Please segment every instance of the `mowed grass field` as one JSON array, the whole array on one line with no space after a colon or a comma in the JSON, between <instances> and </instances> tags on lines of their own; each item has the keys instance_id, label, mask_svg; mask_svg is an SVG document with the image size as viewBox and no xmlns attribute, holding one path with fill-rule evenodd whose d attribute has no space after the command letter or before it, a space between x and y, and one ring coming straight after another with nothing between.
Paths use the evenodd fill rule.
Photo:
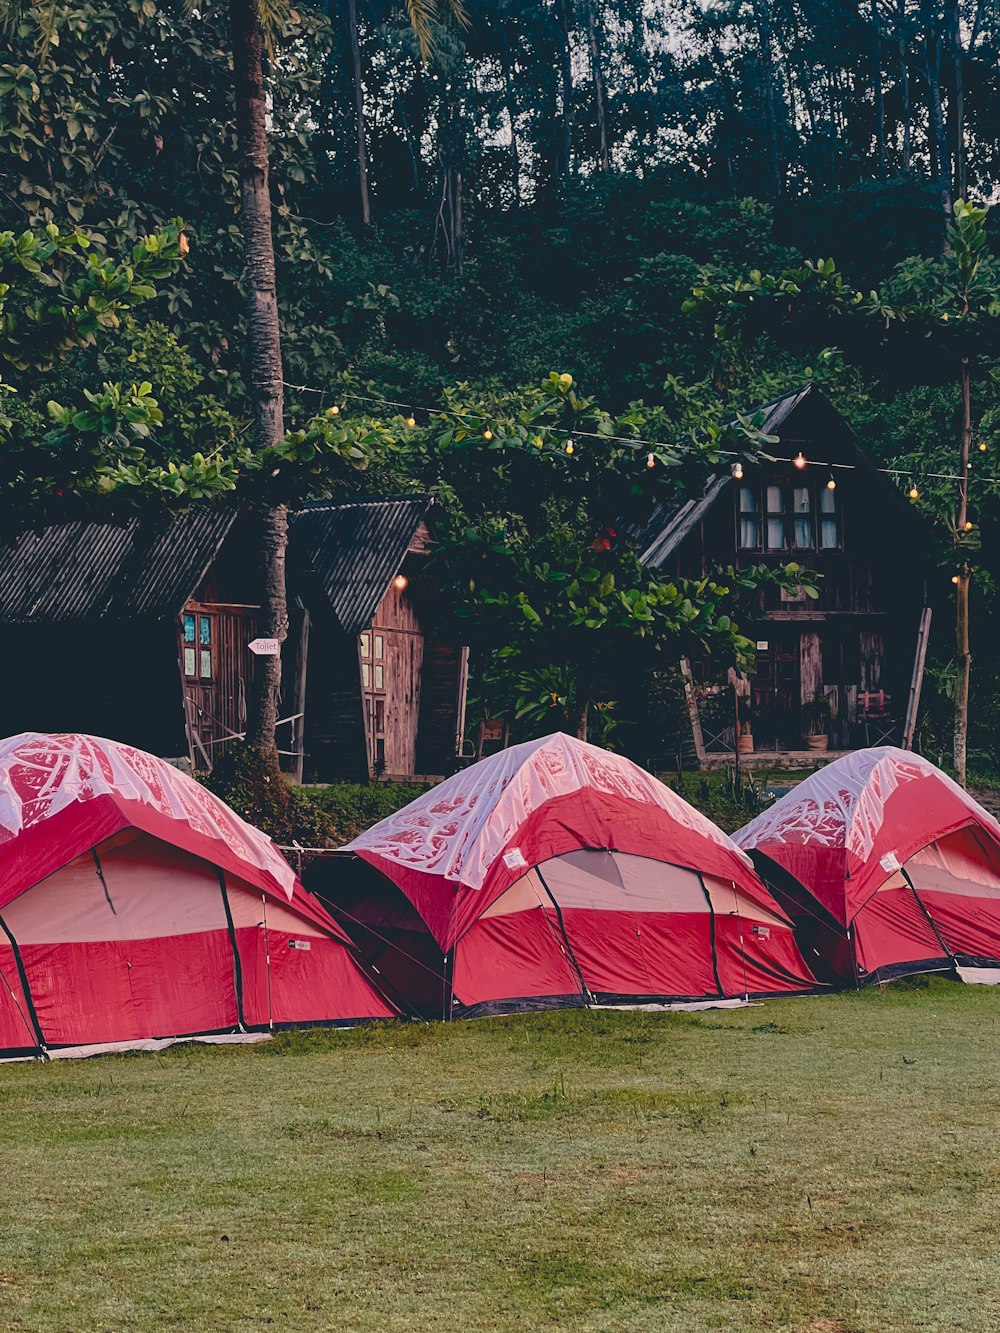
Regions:
<instances>
[{"instance_id":1,"label":"mowed grass field","mask_svg":"<svg viewBox=\"0 0 1000 1333\"><path fill-rule=\"evenodd\" d=\"M575 1011L472 1023L295 1034L258 1047L176 1048L164 1054L0 1067L3 1190L0 1226L0 1328L13 1329L549 1330L993 1330L1000 1320L1000 990L934 984L691 1014Z\"/></svg>"}]
</instances>

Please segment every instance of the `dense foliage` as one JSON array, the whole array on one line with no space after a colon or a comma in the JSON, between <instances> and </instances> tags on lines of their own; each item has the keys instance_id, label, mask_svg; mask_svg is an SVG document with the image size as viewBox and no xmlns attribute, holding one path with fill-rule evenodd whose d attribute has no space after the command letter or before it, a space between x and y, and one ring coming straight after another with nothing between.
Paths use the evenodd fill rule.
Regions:
<instances>
[{"instance_id":1,"label":"dense foliage","mask_svg":"<svg viewBox=\"0 0 1000 1333\"><path fill-rule=\"evenodd\" d=\"M444 483L473 548L483 547L482 514L468 515L459 484L466 461L448 455L435 472L411 445L443 436L438 412L523 398L555 370L615 422L642 422L619 432L657 441L657 468L692 422L715 424L813 376L836 399L879 460L895 461L935 514L951 501L948 479L961 406L951 370L924 339L886 340L876 320L864 331L816 312L792 339L771 328L733 345L681 308L696 284L801 268L807 257L835 252L845 282L899 303L927 289L943 242L946 195L990 196L996 180L997 9L984 4L870 6L851 13L809 0L645 6L497 0L468 6L469 24L432 20L434 44L423 64L404 7L370 3L290 8L269 67L273 212L286 384L287 459L250 460L236 142L225 5L125 0L110 8L88 3L11 6L0 67L0 221L16 236L54 221L63 235L77 230L113 261L181 214L191 248L183 264L156 279L159 293L99 338L72 341L54 365L17 367L17 398L5 400L14 455L46 438L69 459L87 446L84 427L142 410L150 435L101 460L107 489L134 499L156 489L181 500L277 480L262 498ZM976 477L993 474L1000 379L990 364L975 366L975 412L974 519L985 557L997 533L997 499ZM514 662L502 688L530 711L539 663ZM573 560L588 560L607 518L587 509L574 533ZM953 678L946 635L930 671L943 702ZM924 739L932 744L948 726L931 690ZM974 587L973 625L994 594L988 576ZM572 663L559 662L555 700L573 695ZM987 637L974 641L984 686L991 677ZM985 734L974 711L972 747L984 748ZM993 716L982 693L977 716ZM370 463L362 475L343 461Z\"/></svg>"}]
</instances>

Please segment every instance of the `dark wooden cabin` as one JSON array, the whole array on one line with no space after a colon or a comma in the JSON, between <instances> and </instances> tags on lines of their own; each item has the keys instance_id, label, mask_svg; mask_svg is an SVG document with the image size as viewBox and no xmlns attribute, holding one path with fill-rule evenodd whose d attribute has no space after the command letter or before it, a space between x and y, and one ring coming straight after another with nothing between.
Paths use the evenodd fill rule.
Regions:
<instances>
[{"instance_id":1,"label":"dark wooden cabin","mask_svg":"<svg viewBox=\"0 0 1000 1333\"><path fill-rule=\"evenodd\" d=\"M698 577L720 566L779 565L793 561L822 575L817 601L796 589L765 592L747 634L756 644L756 662L750 678L722 677L710 661L684 662L695 748L704 767L734 755L738 709L750 720L759 763L806 753L804 706L818 695L830 701L829 750L834 753L884 741L908 746L912 742L929 625L927 527L892 477L876 469L846 420L817 388L810 386L781 398L764 409L763 430L779 439L756 464L743 464L742 479L727 472L714 478L701 495L654 522L646 536L644 564L682 576Z\"/></svg>"},{"instance_id":2,"label":"dark wooden cabin","mask_svg":"<svg viewBox=\"0 0 1000 1333\"><path fill-rule=\"evenodd\" d=\"M344 776L397 778L437 775L450 771L462 747L469 653L447 629L448 616L434 583L428 549L433 512L425 497L399 497L348 504L310 503L293 516L291 549L295 583L307 593L310 610L308 675L305 698L307 752L320 772L335 766Z\"/></svg>"},{"instance_id":3,"label":"dark wooden cabin","mask_svg":"<svg viewBox=\"0 0 1000 1333\"><path fill-rule=\"evenodd\" d=\"M73 522L30 533L0 550L0 622L13 642L0 709L0 733L72 730L108 736L206 770L244 730L256 659L248 645L260 632L254 592L259 585L249 517L233 509L203 508L159 521L133 519L123 524ZM283 693L278 737L284 764L295 777L367 779L382 773L400 778L447 773L462 745L467 654L448 631L425 567L431 505L426 496L311 506L292 518L288 562L289 632L283 648Z\"/></svg>"}]
</instances>

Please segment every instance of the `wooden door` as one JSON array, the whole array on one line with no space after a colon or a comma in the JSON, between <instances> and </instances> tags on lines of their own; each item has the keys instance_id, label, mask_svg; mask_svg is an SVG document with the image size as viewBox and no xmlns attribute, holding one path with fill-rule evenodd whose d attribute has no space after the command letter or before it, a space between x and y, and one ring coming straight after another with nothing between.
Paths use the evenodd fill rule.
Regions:
<instances>
[{"instance_id":1,"label":"wooden door","mask_svg":"<svg viewBox=\"0 0 1000 1333\"><path fill-rule=\"evenodd\" d=\"M253 658L247 646L256 635L256 608L229 606L191 601L184 609L178 623L180 663L184 689L190 759L197 769L210 768L232 741L243 733L247 714L247 701L252 684Z\"/></svg>"},{"instance_id":2,"label":"wooden door","mask_svg":"<svg viewBox=\"0 0 1000 1333\"><path fill-rule=\"evenodd\" d=\"M762 631L758 643L755 668L751 684L755 749L801 749L801 663L800 636L797 628L771 625Z\"/></svg>"}]
</instances>

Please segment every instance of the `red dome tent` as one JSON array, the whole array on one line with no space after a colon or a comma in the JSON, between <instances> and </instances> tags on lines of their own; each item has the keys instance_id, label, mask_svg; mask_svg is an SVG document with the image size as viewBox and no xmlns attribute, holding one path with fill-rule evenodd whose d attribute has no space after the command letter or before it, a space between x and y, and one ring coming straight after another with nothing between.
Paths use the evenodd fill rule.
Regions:
<instances>
[{"instance_id":1,"label":"red dome tent","mask_svg":"<svg viewBox=\"0 0 1000 1333\"><path fill-rule=\"evenodd\" d=\"M205 789L160 759L117 743L87 736L25 734L0 742L0 1053L7 1056L135 1046L183 1036L248 1032L298 1024L341 1023L396 1014L363 972L348 938L301 885L274 845Z\"/></svg>"},{"instance_id":2,"label":"red dome tent","mask_svg":"<svg viewBox=\"0 0 1000 1333\"><path fill-rule=\"evenodd\" d=\"M600 1002L719 998L803 991L815 984L796 947L790 924L757 877L748 860L719 829L647 772L621 757L557 733L501 752L459 773L310 868L307 878L401 999L423 1015L476 1014Z\"/></svg>"},{"instance_id":3,"label":"red dome tent","mask_svg":"<svg viewBox=\"0 0 1000 1333\"><path fill-rule=\"evenodd\" d=\"M750 853L760 873L796 923L803 948L819 974L843 983L875 981L926 970L1000 968L1000 823L927 759L893 747L880 747L852 753L822 768L735 835L735 840Z\"/></svg>"}]
</instances>

